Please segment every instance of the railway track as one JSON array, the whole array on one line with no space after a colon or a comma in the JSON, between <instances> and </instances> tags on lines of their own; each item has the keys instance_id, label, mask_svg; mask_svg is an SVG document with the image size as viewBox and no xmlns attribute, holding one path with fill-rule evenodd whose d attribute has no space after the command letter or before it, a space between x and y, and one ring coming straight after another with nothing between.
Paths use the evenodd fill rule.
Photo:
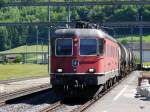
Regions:
<instances>
[{"instance_id":1,"label":"railway track","mask_svg":"<svg viewBox=\"0 0 150 112\"><path fill-rule=\"evenodd\" d=\"M47 106L47 107L42 109L39 111L37 112L72 112L70 111L78 107L77 105L72 106L67 104L63 103L63 100L61 100L51 105Z\"/></svg>"},{"instance_id":2,"label":"railway track","mask_svg":"<svg viewBox=\"0 0 150 112\"><path fill-rule=\"evenodd\" d=\"M127 76L123 78L117 82L112 86L110 88L94 97L90 100L85 103L80 105L75 108L74 108L70 111L68 112L82 112L89 108L91 106L99 100L105 95L118 85L130 75L127 75ZM61 109L59 108L66 108L67 105L66 105L62 103L60 102L62 101L59 101L55 103L54 104L47 107L39 111L40 112L58 112L56 111Z\"/></svg>"},{"instance_id":3,"label":"railway track","mask_svg":"<svg viewBox=\"0 0 150 112\"><path fill-rule=\"evenodd\" d=\"M42 90L35 93L30 94L25 96L19 97L15 99L14 99L4 102L4 104L2 103L4 105L1 105L0 110L0 112L4 112L2 111L9 112L21 112L19 111L24 112L24 111L27 112L38 112L43 109L46 111L46 107L48 106L52 108L51 109L55 108L56 104L55 102L61 101L58 99L62 99L58 97L57 98L52 89L48 89L46 90ZM59 102L58 105L59 107Z\"/></svg>"},{"instance_id":4,"label":"railway track","mask_svg":"<svg viewBox=\"0 0 150 112\"><path fill-rule=\"evenodd\" d=\"M55 103L54 104L47 107L39 111L40 112L49 112L61 107L62 106L64 105L60 102L62 101L59 101Z\"/></svg>"},{"instance_id":5,"label":"railway track","mask_svg":"<svg viewBox=\"0 0 150 112\"><path fill-rule=\"evenodd\" d=\"M18 91L5 94L1 94L0 97L0 107L6 105L8 101L23 97L30 95L35 94L42 91L50 89L50 85L49 84L46 84L38 86L25 89L20 90Z\"/></svg>"},{"instance_id":6,"label":"railway track","mask_svg":"<svg viewBox=\"0 0 150 112\"><path fill-rule=\"evenodd\" d=\"M6 84L14 82L22 81L34 79L45 78L48 76L36 76L34 77L35 76L31 77L20 78L7 80L2 80L1 79L0 84Z\"/></svg>"},{"instance_id":7,"label":"railway track","mask_svg":"<svg viewBox=\"0 0 150 112\"><path fill-rule=\"evenodd\" d=\"M4 106L6 108L12 108L10 107L5 106L9 100L21 98L21 100L25 98L22 97L29 95L31 97L27 97L26 101L27 100L32 99L33 96L35 97L36 96L36 98L33 98L38 100L34 102L38 103L40 102L38 101L42 101L37 98L40 98L41 97L37 95L31 95L32 94L38 93L39 91L39 95L43 94L43 98L41 98L41 99L45 98L47 101L44 101L39 104L42 105L46 103L47 104L45 106L41 106L40 109L38 106L34 105L33 106L31 110L31 112L35 110L34 108L38 108L36 112L58 112L62 111L69 112L82 112L89 108L89 107L95 103L99 100L110 91L115 87L120 84L123 80L127 78L127 76L123 78L123 79L116 83L106 91L99 94L95 97L92 99L81 104L77 104L73 105L73 107L70 106L70 103L69 105L63 102L62 98L56 98L58 97L54 98L55 94L54 96L49 94L46 95L45 96L43 91L50 88L49 87L49 85L43 85L38 87L26 89L26 90L17 91L17 92L4 95L0 96L0 106ZM52 103L47 103L51 98L52 100L52 98L54 99L54 103L50 102ZM18 104L16 105L20 104L19 105L22 103L10 103L11 105ZM15 106L13 107L16 111L17 110ZM35 103L31 103L32 106L32 104L34 104ZM47 98L50 97L49 99ZM29 103L26 104L30 104L30 103ZM47 90L49 91L51 90ZM41 90L41 94L40 92ZM28 107L27 105L26 107Z\"/></svg>"}]
</instances>

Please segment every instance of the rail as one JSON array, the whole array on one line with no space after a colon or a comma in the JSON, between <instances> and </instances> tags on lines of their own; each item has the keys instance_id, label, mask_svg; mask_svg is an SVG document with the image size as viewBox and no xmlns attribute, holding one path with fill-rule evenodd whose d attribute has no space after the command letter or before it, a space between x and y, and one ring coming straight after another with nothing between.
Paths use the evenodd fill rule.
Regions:
<instances>
[{"instance_id":1,"label":"rail","mask_svg":"<svg viewBox=\"0 0 150 112\"><path fill-rule=\"evenodd\" d=\"M19 90L14 92L8 93L4 94L6 93L0 95L0 106L1 106L5 105L7 101L21 97L33 94L39 92L50 89L50 85L48 84L44 84L39 86L38 86L25 89Z\"/></svg>"},{"instance_id":2,"label":"rail","mask_svg":"<svg viewBox=\"0 0 150 112\"><path fill-rule=\"evenodd\" d=\"M59 101L55 103L54 104L47 107L39 111L40 112L49 112L53 111L58 108L62 106L63 104L62 105L61 101Z\"/></svg>"}]
</instances>

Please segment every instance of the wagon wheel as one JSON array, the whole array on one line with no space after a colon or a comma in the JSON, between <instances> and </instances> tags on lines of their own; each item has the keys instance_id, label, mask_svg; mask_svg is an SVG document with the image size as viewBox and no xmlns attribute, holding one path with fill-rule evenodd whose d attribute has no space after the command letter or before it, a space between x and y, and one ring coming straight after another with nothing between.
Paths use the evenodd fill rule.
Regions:
<instances>
[{"instance_id":1,"label":"wagon wheel","mask_svg":"<svg viewBox=\"0 0 150 112\"><path fill-rule=\"evenodd\" d=\"M108 82L107 82L102 85L103 87L102 92L106 91L108 88Z\"/></svg>"},{"instance_id":2,"label":"wagon wheel","mask_svg":"<svg viewBox=\"0 0 150 112\"><path fill-rule=\"evenodd\" d=\"M117 81L117 77L114 77L113 79L113 83L114 85Z\"/></svg>"}]
</instances>

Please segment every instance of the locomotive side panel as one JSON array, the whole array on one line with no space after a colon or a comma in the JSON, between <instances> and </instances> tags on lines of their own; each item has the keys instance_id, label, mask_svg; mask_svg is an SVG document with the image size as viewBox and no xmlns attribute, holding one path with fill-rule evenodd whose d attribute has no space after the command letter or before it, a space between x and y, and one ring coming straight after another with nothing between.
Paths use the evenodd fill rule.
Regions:
<instances>
[{"instance_id":1,"label":"locomotive side panel","mask_svg":"<svg viewBox=\"0 0 150 112\"><path fill-rule=\"evenodd\" d=\"M117 70L119 65L118 59L119 61L118 47L119 47L118 44L111 41L107 39L106 38L107 42L106 40L106 46L105 44L106 48L105 51L106 49L105 53L106 51L105 56L105 66L106 64L105 71L109 72L107 71L110 71Z\"/></svg>"},{"instance_id":2,"label":"locomotive side panel","mask_svg":"<svg viewBox=\"0 0 150 112\"><path fill-rule=\"evenodd\" d=\"M118 51L119 47L117 43L113 41L112 41L109 39L105 38L105 50L104 54L103 63L99 63L103 65L104 65L104 76L102 77L98 77L98 83L101 84L105 84L107 81L112 79L118 76L119 74L119 68L118 70L119 64L119 60L118 62L119 58L119 54Z\"/></svg>"}]
</instances>

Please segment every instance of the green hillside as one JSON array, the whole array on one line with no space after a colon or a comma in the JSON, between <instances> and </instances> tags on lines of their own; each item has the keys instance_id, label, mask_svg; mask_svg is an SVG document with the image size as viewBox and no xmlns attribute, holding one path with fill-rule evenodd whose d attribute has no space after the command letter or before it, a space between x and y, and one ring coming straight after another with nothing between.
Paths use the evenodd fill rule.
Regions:
<instances>
[{"instance_id":1,"label":"green hillside","mask_svg":"<svg viewBox=\"0 0 150 112\"><path fill-rule=\"evenodd\" d=\"M26 45L18 47L8 50L0 52L2 53L13 52L17 53L24 52L36 52L36 45L29 45L25 46ZM42 47L42 45L38 45L37 47L37 51L40 52L44 51L45 52L49 51L48 50L48 46L47 45L43 45Z\"/></svg>"},{"instance_id":2,"label":"green hillside","mask_svg":"<svg viewBox=\"0 0 150 112\"><path fill-rule=\"evenodd\" d=\"M139 42L140 38L139 36L124 36L126 37L122 36L117 39L121 42L124 41L130 42L133 38L133 42ZM148 43L150 43L150 35L145 35L147 36L143 36L143 42Z\"/></svg>"}]
</instances>

